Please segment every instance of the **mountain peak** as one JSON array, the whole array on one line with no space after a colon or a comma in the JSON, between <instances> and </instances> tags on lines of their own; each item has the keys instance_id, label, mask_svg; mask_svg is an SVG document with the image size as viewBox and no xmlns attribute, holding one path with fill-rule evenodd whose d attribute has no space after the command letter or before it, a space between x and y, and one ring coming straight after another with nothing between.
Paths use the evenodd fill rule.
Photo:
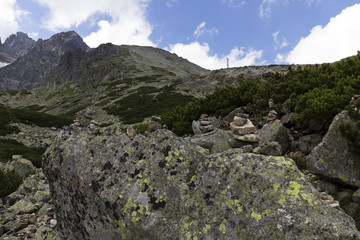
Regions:
<instances>
[{"instance_id":1,"label":"mountain peak","mask_svg":"<svg viewBox=\"0 0 360 240\"><path fill-rule=\"evenodd\" d=\"M43 78L53 70L59 63L61 59L65 54L66 52L74 50L87 51L89 48L79 35L73 31L68 32L64 32L56 34L46 40L40 40L36 42L32 39L34 46L26 54L20 57L13 63L5 67L0 69L0 89L26 89L40 86ZM11 46L19 39L24 39L28 38L26 34L18 33L10 36L6 41L11 50Z\"/></svg>"},{"instance_id":2,"label":"mountain peak","mask_svg":"<svg viewBox=\"0 0 360 240\"><path fill-rule=\"evenodd\" d=\"M0 52L2 52L6 54L10 57L14 59L16 59L26 54L35 46L36 42L36 41L32 39L25 33L21 32L17 32L16 34L13 34L8 37L3 44L0 45Z\"/></svg>"}]
</instances>

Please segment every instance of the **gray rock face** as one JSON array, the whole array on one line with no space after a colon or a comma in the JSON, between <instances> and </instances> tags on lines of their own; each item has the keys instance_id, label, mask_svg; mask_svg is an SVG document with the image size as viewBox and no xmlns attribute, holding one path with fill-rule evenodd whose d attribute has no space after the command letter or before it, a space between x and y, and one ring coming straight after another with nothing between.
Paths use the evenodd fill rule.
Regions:
<instances>
[{"instance_id":1,"label":"gray rock face","mask_svg":"<svg viewBox=\"0 0 360 240\"><path fill-rule=\"evenodd\" d=\"M3 44L0 44L0 52L2 52L6 54L10 57L14 59L16 59L26 54L35 46L36 42L36 41L30 38L29 38L27 34L20 32L15 33L17 34L13 34L8 37Z\"/></svg>"},{"instance_id":2,"label":"gray rock face","mask_svg":"<svg viewBox=\"0 0 360 240\"><path fill-rule=\"evenodd\" d=\"M57 225L66 239L298 239L355 239L360 237L352 219L339 210L332 208L320 198L318 193L299 171L292 160L281 157L275 157L250 154L241 154L235 150L207 156L194 144L166 130L161 130L145 135L137 135L132 141L125 135L116 136L106 130L96 136L89 131L79 130L75 132L69 128L61 133L56 141L45 154L43 169L48 178L57 216Z\"/></svg>"},{"instance_id":3,"label":"gray rock face","mask_svg":"<svg viewBox=\"0 0 360 240\"><path fill-rule=\"evenodd\" d=\"M281 145L282 153L284 153L288 150L290 146L288 134L287 130L281 123L277 122L272 124L267 124L257 131L257 135L261 138L259 143L260 145L264 144L268 142L277 142Z\"/></svg>"},{"instance_id":4,"label":"gray rock face","mask_svg":"<svg viewBox=\"0 0 360 240\"><path fill-rule=\"evenodd\" d=\"M60 33L53 36L49 39L44 41L38 41L34 47L29 52L23 56L18 58L15 62L0 69L0 90L19 89L31 89L36 87L45 86L43 80L45 76L55 69L66 52L73 50L87 51L89 48L78 34L74 32L67 32L65 33Z\"/></svg>"},{"instance_id":5,"label":"gray rock face","mask_svg":"<svg viewBox=\"0 0 360 240\"><path fill-rule=\"evenodd\" d=\"M208 133L200 134L194 136L189 139L191 142L196 144L213 152L214 145L215 147L218 151L222 150L223 151L229 149L230 149L230 145L228 143L232 138L228 131L223 130L219 129L215 129L214 131Z\"/></svg>"},{"instance_id":6,"label":"gray rock face","mask_svg":"<svg viewBox=\"0 0 360 240\"><path fill-rule=\"evenodd\" d=\"M320 175L327 179L343 184L356 187L360 187L360 158L349 152L347 143L345 138L341 133L339 129L340 124L344 124L348 123L355 127L355 125L351 119L346 115L345 110L335 117L329 128L327 133L322 140L319 145L312 150L308 158L307 163L309 169L312 173Z\"/></svg>"}]
</instances>

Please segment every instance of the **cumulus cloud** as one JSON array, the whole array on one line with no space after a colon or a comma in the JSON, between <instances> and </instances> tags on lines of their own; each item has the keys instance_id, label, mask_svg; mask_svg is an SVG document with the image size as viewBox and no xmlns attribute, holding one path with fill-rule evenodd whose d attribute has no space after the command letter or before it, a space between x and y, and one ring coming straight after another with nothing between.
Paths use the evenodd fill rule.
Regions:
<instances>
[{"instance_id":1,"label":"cumulus cloud","mask_svg":"<svg viewBox=\"0 0 360 240\"><path fill-rule=\"evenodd\" d=\"M200 43L196 41L189 44L178 43L174 45L170 45L169 51L187 59L192 62L198 65L207 69L215 69L226 68L227 64L227 59L229 59L230 67L235 67L253 65L261 64L264 62L258 62L262 56L262 50L255 50L251 48L247 50L244 48L240 48L236 47L231 50L230 53L225 56L220 57L216 54L213 54L210 47L207 43Z\"/></svg>"},{"instance_id":2,"label":"cumulus cloud","mask_svg":"<svg viewBox=\"0 0 360 240\"><path fill-rule=\"evenodd\" d=\"M10 34L17 32L19 28L19 24L18 23L21 19L23 17L31 13L27 12L29 11L21 10L16 4L16 0L1 0L0 3L0 38L1 36L4 41Z\"/></svg>"},{"instance_id":3,"label":"cumulus cloud","mask_svg":"<svg viewBox=\"0 0 360 240\"><path fill-rule=\"evenodd\" d=\"M90 47L96 47L100 44L106 42L111 42L115 44L126 44L149 45L153 46L155 45L149 38L152 31L152 27L146 18L146 10L150 0L124 0L120 1L116 0L79 0L75 1L71 0L34 0L43 6L47 7L49 11L43 22L45 28L54 32L56 32L69 29L73 27L77 27L84 23L94 21L94 16L99 16L104 15L108 16L110 20L102 19L97 22L99 29L84 38L84 40Z\"/></svg>"},{"instance_id":4,"label":"cumulus cloud","mask_svg":"<svg viewBox=\"0 0 360 240\"><path fill-rule=\"evenodd\" d=\"M206 26L206 22L203 22L199 24L194 32L194 36L197 38L204 34L209 34L211 36L218 33L218 30L215 28L208 29L204 26Z\"/></svg>"},{"instance_id":5,"label":"cumulus cloud","mask_svg":"<svg viewBox=\"0 0 360 240\"><path fill-rule=\"evenodd\" d=\"M245 3L246 5L246 1L240 0L242 1L236 0L222 0L222 2L228 4L228 7L231 8L238 8L244 5Z\"/></svg>"},{"instance_id":6,"label":"cumulus cloud","mask_svg":"<svg viewBox=\"0 0 360 240\"><path fill-rule=\"evenodd\" d=\"M281 49L289 45L288 44L286 37L282 37L280 41L279 36L280 31L278 31L272 34L275 45L275 49Z\"/></svg>"},{"instance_id":7,"label":"cumulus cloud","mask_svg":"<svg viewBox=\"0 0 360 240\"><path fill-rule=\"evenodd\" d=\"M166 6L170 8L174 6L175 5L179 4L179 0L167 0L166 5Z\"/></svg>"},{"instance_id":8,"label":"cumulus cloud","mask_svg":"<svg viewBox=\"0 0 360 240\"><path fill-rule=\"evenodd\" d=\"M283 56L287 62L300 64L305 63L311 64L312 63L320 63L336 61L348 56L355 55L360 48L360 24L356 24L360 22L360 4L356 4L345 9L338 15L330 19L329 23L325 26L316 26L311 30L309 35L302 38L291 52L287 56Z\"/></svg>"}]
</instances>

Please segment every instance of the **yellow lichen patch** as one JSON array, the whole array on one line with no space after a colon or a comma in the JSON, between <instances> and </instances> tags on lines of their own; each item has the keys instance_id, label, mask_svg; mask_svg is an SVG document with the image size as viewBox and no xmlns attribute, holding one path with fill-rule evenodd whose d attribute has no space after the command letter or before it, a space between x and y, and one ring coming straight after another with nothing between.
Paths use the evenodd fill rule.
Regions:
<instances>
[{"instance_id":1,"label":"yellow lichen patch","mask_svg":"<svg viewBox=\"0 0 360 240\"><path fill-rule=\"evenodd\" d=\"M302 198L307 201L310 206L313 206L314 205L314 201L312 201L316 199L315 198L313 194L309 193L301 193ZM315 204L317 204L316 201Z\"/></svg>"},{"instance_id":2,"label":"yellow lichen patch","mask_svg":"<svg viewBox=\"0 0 360 240\"><path fill-rule=\"evenodd\" d=\"M290 186L288 190L287 189L287 194L292 198L296 198L300 199L299 194L301 185L300 186L297 182L293 181L290 181Z\"/></svg>"},{"instance_id":3,"label":"yellow lichen patch","mask_svg":"<svg viewBox=\"0 0 360 240\"><path fill-rule=\"evenodd\" d=\"M271 213L271 210L269 209L267 209L262 212L263 215Z\"/></svg>"},{"instance_id":4,"label":"yellow lichen patch","mask_svg":"<svg viewBox=\"0 0 360 240\"><path fill-rule=\"evenodd\" d=\"M222 234L226 234L226 227L224 223L220 224L220 225L219 229Z\"/></svg>"},{"instance_id":5,"label":"yellow lichen patch","mask_svg":"<svg viewBox=\"0 0 360 240\"><path fill-rule=\"evenodd\" d=\"M251 216L258 222L260 221L262 217L260 213L256 213L256 212L252 210Z\"/></svg>"},{"instance_id":6,"label":"yellow lichen patch","mask_svg":"<svg viewBox=\"0 0 360 240\"><path fill-rule=\"evenodd\" d=\"M279 188L279 184L273 184L274 191L275 195L277 193Z\"/></svg>"},{"instance_id":7,"label":"yellow lichen patch","mask_svg":"<svg viewBox=\"0 0 360 240\"><path fill-rule=\"evenodd\" d=\"M280 198L278 202L280 205L284 205L285 201L285 196L284 195L280 195Z\"/></svg>"},{"instance_id":8,"label":"yellow lichen patch","mask_svg":"<svg viewBox=\"0 0 360 240\"><path fill-rule=\"evenodd\" d=\"M283 157L270 157L270 160L274 160L270 162L270 164L278 166L294 166L293 162Z\"/></svg>"}]
</instances>

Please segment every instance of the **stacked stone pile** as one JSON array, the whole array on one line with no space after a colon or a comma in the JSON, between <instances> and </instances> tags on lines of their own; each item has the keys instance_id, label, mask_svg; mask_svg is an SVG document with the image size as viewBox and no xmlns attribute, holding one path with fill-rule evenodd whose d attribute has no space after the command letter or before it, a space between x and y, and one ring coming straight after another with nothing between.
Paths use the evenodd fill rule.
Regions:
<instances>
[{"instance_id":1,"label":"stacked stone pile","mask_svg":"<svg viewBox=\"0 0 360 240\"><path fill-rule=\"evenodd\" d=\"M162 129L161 121L161 117L157 116L153 116L152 115L151 120L149 124L148 129L149 132L153 132L159 129Z\"/></svg>"},{"instance_id":2,"label":"stacked stone pile","mask_svg":"<svg viewBox=\"0 0 360 240\"><path fill-rule=\"evenodd\" d=\"M210 132L214 130L214 127L211 122L210 122L207 114L202 114L200 117L199 121L200 123L200 127L199 127L202 133L205 133Z\"/></svg>"},{"instance_id":3,"label":"stacked stone pile","mask_svg":"<svg viewBox=\"0 0 360 240\"><path fill-rule=\"evenodd\" d=\"M250 120L248 114L241 113L234 117L234 121L230 123L230 128L232 132L234 139L251 144L252 144L256 143L260 141L260 138L255 134L256 130L256 128Z\"/></svg>"},{"instance_id":4,"label":"stacked stone pile","mask_svg":"<svg viewBox=\"0 0 360 240\"><path fill-rule=\"evenodd\" d=\"M275 110L271 110L268 114L266 120L267 123L273 123L278 120L277 113Z\"/></svg>"}]
</instances>

